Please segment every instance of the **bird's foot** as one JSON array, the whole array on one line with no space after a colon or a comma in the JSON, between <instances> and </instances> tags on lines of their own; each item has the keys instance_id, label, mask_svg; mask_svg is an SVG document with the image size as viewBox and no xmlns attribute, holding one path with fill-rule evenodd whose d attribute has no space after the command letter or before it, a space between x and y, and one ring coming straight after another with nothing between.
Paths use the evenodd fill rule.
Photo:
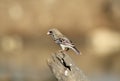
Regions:
<instances>
[{"instance_id":1,"label":"bird's foot","mask_svg":"<svg viewBox=\"0 0 120 81\"><path fill-rule=\"evenodd\" d=\"M65 56L65 52L67 51L63 50L59 50L59 52L63 55L63 59Z\"/></svg>"}]
</instances>

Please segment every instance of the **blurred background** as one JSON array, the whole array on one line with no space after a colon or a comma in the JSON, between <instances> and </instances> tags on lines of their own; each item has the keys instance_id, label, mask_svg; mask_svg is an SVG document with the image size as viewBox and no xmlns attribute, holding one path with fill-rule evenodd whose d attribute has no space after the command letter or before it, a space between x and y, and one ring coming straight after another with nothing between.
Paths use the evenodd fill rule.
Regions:
<instances>
[{"instance_id":1,"label":"blurred background","mask_svg":"<svg viewBox=\"0 0 120 81\"><path fill-rule=\"evenodd\" d=\"M82 52L82 56L76 55L72 50L68 51L68 53L75 62L83 71L88 77L92 81L120 81L120 0L0 0L0 81L57 81L51 72L47 65L46 61L51 55L51 54L62 48L57 45L54 42L50 37L46 35L47 31L51 28L57 28L64 34L73 41L78 49Z\"/></svg>"}]
</instances>

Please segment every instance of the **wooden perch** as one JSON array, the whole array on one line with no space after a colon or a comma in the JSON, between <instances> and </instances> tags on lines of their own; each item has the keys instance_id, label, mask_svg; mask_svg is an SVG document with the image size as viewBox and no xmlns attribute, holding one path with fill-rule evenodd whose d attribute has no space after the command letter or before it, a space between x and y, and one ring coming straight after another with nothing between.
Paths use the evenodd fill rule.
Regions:
<instances>
[{"instance_id":1,"label":"wooden perch","mask_svg":"<svg viewBox=\"0 0 120 81\"><path fill-rule=\"evenodd\" d=\"M52 72L58 80L59 81L89 81L83 73L75 64L68 54L66 54L62 52L58 52L54 54L53 54L49 60L48 61L48 65L50 68Z\"/></svg>"}]
</instances>

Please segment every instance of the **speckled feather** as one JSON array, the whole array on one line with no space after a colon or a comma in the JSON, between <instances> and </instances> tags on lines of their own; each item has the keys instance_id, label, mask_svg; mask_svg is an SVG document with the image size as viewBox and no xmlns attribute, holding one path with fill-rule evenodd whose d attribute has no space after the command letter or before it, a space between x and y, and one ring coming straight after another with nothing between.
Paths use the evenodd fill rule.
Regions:
<instances>
[{"instance_id":1,"label":"speckled feather","mask_svg":"<svg viewBox=\"0 0 120 81\"><path fill-rule=\"evenodd\" d=\"M48 34L52 36L52 37L55 42L56 43L61 46L62 50L65 50L65 48L70 48L76 52L76 54L80 54L79 50L78 50L72 42L71 40L70 40L59 31L58 29L54 28L52 30L51 28L48 32Z\"/></svg>"}]
</instances>

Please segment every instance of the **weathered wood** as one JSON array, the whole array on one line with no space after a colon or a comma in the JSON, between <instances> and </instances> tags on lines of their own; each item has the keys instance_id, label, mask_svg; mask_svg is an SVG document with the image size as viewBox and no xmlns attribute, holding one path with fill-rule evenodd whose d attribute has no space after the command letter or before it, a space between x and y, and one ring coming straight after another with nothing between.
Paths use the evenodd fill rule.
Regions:
<instances>
[{"instance_id":1,"label":"weathered wood","mask_svg":"<svg viewBox=\"0 0 120 81\"><path fill-rule=\"evenodd\" d=\"M58 80L59 81L89 81L83 73L81 69L78 68L68 54L66 54L62 52L58 52L54 54L51 56L52 57L48 59L48 65L50 68L52 72Z\"/></svg>"}]
</instances>

